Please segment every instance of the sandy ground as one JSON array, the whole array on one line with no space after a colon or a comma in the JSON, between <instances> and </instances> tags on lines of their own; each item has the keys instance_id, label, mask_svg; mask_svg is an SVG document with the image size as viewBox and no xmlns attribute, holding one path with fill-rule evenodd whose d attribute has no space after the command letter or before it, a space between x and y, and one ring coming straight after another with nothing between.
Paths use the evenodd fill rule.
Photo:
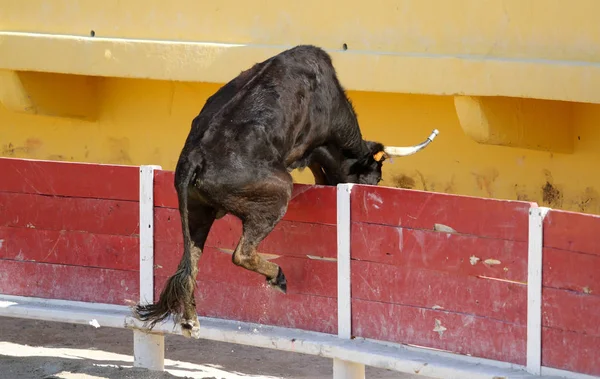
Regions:
<instances>
[{"instance_id":1,"label":"sandy ground","mask_svg":"<svg viewBox=\"0 0 600 379\"><path fill-rule=\"evenodd\" d=\"M203 340L187 339L180 336L166 335L165 372L152 372L132 367L133 339L132 332L118 329L104 328L95 329L89 326L0 317L0 379L134 379L199 378L230 379L319 379L332 378L332 360L312 356ZM389 379L394 378L413 379L417 376L366 367L366 377L370 379Z\"/></svg>"}]
</instances>

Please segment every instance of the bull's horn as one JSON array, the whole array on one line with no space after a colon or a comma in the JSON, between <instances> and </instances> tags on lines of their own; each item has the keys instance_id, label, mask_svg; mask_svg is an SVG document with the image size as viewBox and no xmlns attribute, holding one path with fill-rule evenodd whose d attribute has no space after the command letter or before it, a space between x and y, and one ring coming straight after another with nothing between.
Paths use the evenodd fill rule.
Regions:
<instances>
[{"instance_id":1,"label":"bull's horn","mask_svg":"<svg viewBox=\"0 0 600 379\"><path fill-rule=\"evenodd\" d=\"M434 129L428 138L423 142L417 145L408 147L395 147L389 146L384 148L384 152L389 156L395 157L408 156L414 154L419 151L425 148L428 144L432 142L439 133L438 129Z\"/></svg>"}]
</instances>

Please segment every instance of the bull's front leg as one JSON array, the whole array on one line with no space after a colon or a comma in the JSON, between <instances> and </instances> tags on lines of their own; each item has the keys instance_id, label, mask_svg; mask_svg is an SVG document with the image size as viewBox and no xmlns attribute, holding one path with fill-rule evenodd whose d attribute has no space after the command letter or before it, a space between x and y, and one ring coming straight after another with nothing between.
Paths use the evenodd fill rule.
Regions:
<instances>
[{"instance_id":1,"label":"bull's front leg","mask_svg":"<svg viewBox=\"0 0 600 379\"><path fill-rule=\"evenodd\" d=\"M308 166L311 171L315 179L315 184L318 185L327 185L328 183L327 179L320 165L316 163L312 163Z\"/></svg>"}]
</instances>

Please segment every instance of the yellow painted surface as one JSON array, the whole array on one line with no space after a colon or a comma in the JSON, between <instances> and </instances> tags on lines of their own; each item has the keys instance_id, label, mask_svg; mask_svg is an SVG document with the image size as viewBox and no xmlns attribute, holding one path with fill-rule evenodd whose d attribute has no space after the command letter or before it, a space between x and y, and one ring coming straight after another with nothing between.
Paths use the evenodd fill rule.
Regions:
<instances>
[{"instance_id":1,"label":"yellow painted surface","mask_svg":"<svg viewBox=\"0 0 600 379\"><path fill-rule=\"evenodd\" d=\"M296 0L240 2L236 0L196 1L121 0L92 1L48 0L0 1L0 156L124 164L158 164L172 171L193 118L217 87L254 63L299 43L313 43L330 51L337 70L354 103L364 136L391 145L408 145L420 142L436 127L441 132L434 142L419 154L385 163L383 185L495 198L530 200L557 208L600 214L600 178L594 165L600 161L600 41L600 3L594 0L452 0L386 0L373 2ZM294 173L297 182L313 182L308 170Z\"/></svg>"},{"instance_id":2,"label":"yellow painted surface","mask_svg":"<svg viewBox=\"0 0 600 379\"><path fill-rule=\"evenodd\" d=\"M546 151L569 153L573 152L572 124L573 112L573 103L561 101L552 101L536 99L526 99L515 97L488 97L454 96L454 103L457 115L464 132L477 142L494 145L509 146Z\"/></svg>"},{"instance_id":3,"label":"yellow painted surface","mask_svg":"<svg viewBox=\"0 0 600 379\"><path fill-rule=\"evenodd\" d=\"M100 76L222 83L253 63L300 43L315 43L331 53L342 81L350 90L447 95L506 96L599 103L600 71L600 24L596 21L600 5L594 0L486 0L384 0L372 2L333 0L293 0L241 2L237 0L200 1L188 0L159 1L127 0L84 1L58 0L0 1L0 68Z\"/></svg>"},{"instance_id":4,"label":"yellow painted surface","mask_svg":"<svg viewBox=\"0 0 600 379\"><path fill-rule=\"evenodd\" d=\"M441 133L432 144L420 153L385 164L383 185L398 186L450 193L509 199L526 199L559 208L600 214L600 176L595 174L595 162L600 162L600 105L573 104L574 154L561 154L498 146L483 145L475 142L464 134L457 118L452 97L355 92L350 92L366 138L377 139L389 144L404 145L422 141L434 127ZM196 115L206 98L217 89L217 85L142 80L102 78L98 84L101 102L98 121L92 122L15 113L0 107L0 155L5 156L126 164L158 164L172 170L190 126L191 119ZM297 181L311 183L313 178L308 171L293 174Z\"/></svg>"},{"instance_id":5,"label":"yellow painted surface","mask_svg":"<svg viewBox=\"0 0 600 379\"><path fill-rule=\"evenodd\" d=\"M22 71L18 72L5 70L0 70L0 103L10 110L24 113L92 120L95 118L98 107L97 91L96 84L98 79L94 77L76 75L56 74L51 74L29 71Z\"/></svg>"},{"instance_id":6,"label":"yellow painted surface","mask_svg":"<svg viewBox=\"0 0 600 379\"><path fill-rule=\"evenodd\" d=\"M30 98L18 73L14 71L6 70L0 70L0 103L12 110L19 112L32 113L35 108Z\"/></svg>"},{"instance_id":7,"label":"yellow painted surface","mask_svg":"<svg viewBox=\"0 0 600 379\"><path fill-rule=\"evenodd\" d=\"M599 6L596 0L400 0L356 1L290 0L241 2L237 0L198 1L194 0L127 0L80 1L66 0L1 0L2 10L0 14L0 30L89 36L92 29L98 37L211 42L279 46L303 43L316 43L328 49L340 49L345 42L350 51L410 52L416 54L465 55L519 59L538 59L580 61L597 61L600 57L600 24L597 20Z\"/></svg>"},{"instance_id":8,"label":"yellow painted surface","mask_svg":"<svg viewBox=\"0 0 600 379\"><path fill-rule=\"evenodd\" d=\"M333 59L339 76L348 90L447 95L508 96L541 99L600 103L600 94L595 89L600 87L600 66L592 62L562 61L528 59L511 59L474 55L416 54L409 51L398 52L327 49ZM88 37L8 32L0 32L0 69L52 72L81 75L220 83L225 82L242 70L291 46L224 44ZM46 59L40 59L42 53Z\"/></svg>"}]
</instances>

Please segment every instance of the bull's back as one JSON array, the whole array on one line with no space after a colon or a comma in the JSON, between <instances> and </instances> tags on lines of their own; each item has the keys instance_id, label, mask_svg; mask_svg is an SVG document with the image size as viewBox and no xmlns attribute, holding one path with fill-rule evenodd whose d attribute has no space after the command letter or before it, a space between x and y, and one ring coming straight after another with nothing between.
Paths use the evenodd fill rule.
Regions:
<instances>
[{"instance_id":1,"label":"bull's back","mask_svg":"<svg viewBox=\"0 0 600 379\"><path fill-rule=\"evenodd\" d=\"M190 141L203 151L206 163L217 167L235 169L246 164L269 164L287 166L304 156L307 151L325 142L329 133L329 119L338 96L337 80L329 55L320 48L312 46L297 46L257 64L241 73L222 87L208 99L198 117L195 125L199 138L195 141Z\"/></svg>"}]
</instances>

